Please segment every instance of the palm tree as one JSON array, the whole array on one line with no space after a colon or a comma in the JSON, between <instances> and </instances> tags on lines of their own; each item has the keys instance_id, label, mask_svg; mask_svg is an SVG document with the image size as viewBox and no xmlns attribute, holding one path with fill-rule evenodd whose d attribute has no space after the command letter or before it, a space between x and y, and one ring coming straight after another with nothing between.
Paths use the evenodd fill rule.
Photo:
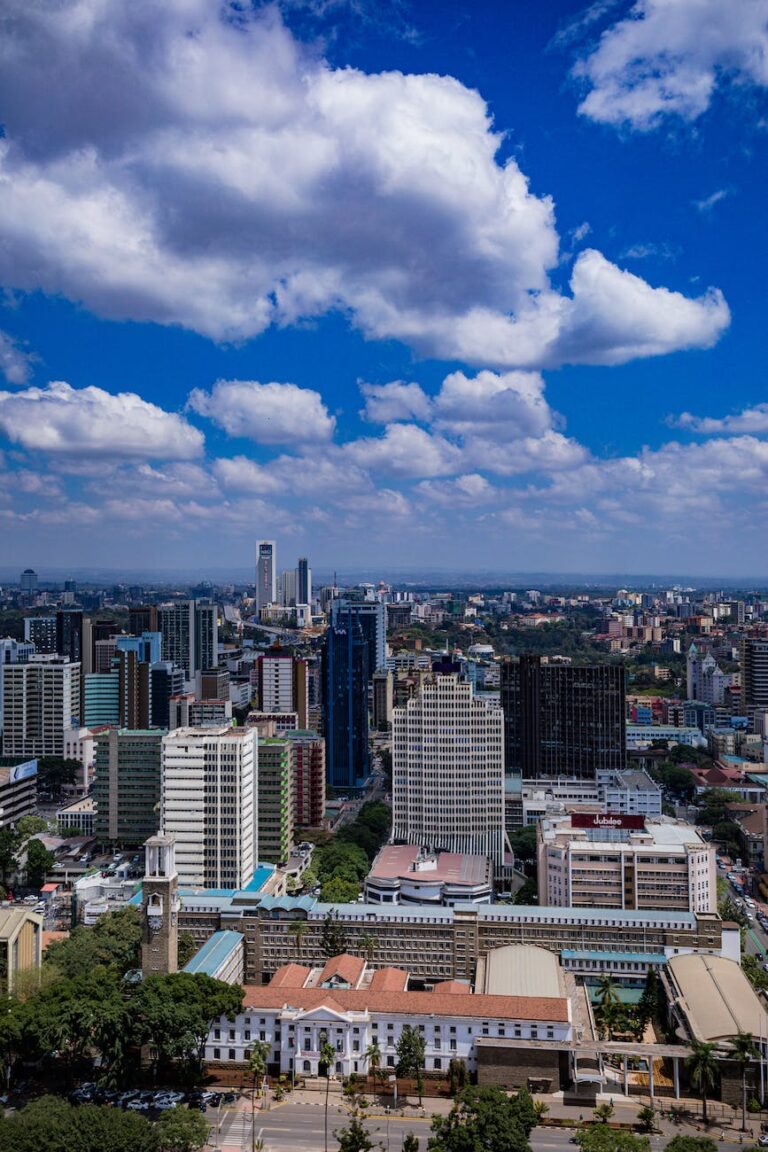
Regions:
<instances>
[{"instance_id":1,"label":"palm tree","mask_svg":"<svg viewBox=\"0 0 768 1152\"><path fill-rule=\"evenodd\" d=\"M377 943L376 939L370 932L364 932L359 938L358 943L358 947L365 954L368 964L372 963L375 955Z\"/></svg>"},{"instance_id":2,"label":"palm tree","mask_svg":"<svg viewBox=\"0 0 768 1152\"><path fill-rule=\"evenodd\" d=\"M760 1058L752 1033L739 1031L731 1041L731 1046L729 1054L732 1060L739 1066L741 1074L742 1100L742 1131L746 1131L746 1073L748 1065L754 1060Z\"/></svg>"},{"instance_id":3,"label":"palm tree","mask_svg":"<svg viewBox=\"0 0 768 1152\"><path fill-rule=\"evenodd\" d=\"M336 1053L334 1047L329 1041L327 1032L324 1029L320 1034L320 1063L325 1064L326 1074L325 1113L324 1122L325 1152L328 1152L328 1115L330 1076L335 1059Z\"/></svg>"},{"instance_id":4,"label":"palm tree","mask_svg":"<svg viewBox=\"0 0 768 1152\"><path fill-rule=\"evenodd\" d=\"M609 973L603 973L598 979L598 989L597 998L602 1009L610 1004L617 1005L621 1003L620 997L617 990L615 982Z\"/></svg>"},{"instance_id":5,"label":"palm tree","mask_svg":"<svg viewBox=\"0 0 768 1152\"><path fill-rule=\"evenodd\" d=\"M685 1062L688 1071L691 1084L701 1095L703 1106L703 1115L704 1123L708 1124L707 1111L707 1097L717 1080L718 1067L715 1055L715 1044L695 1041L691 1044L692 1052Z\"/></svg>"},{"instance_id":6,"label":"palm tree","mask_svg":"<svg viewBox=\"0 0 768 1152\"><path fill-rule=\"evenodd\" d=\"M253 1077L251 1101L252 1105L252 1152L256 1152L255 1119L255 1103L258 1080L265 1077L267 1068L267 1060L270 1050L270 1044L265 1041L255 1041L253 1045L249 1059L249 1070Z\"/></svg>"},{"instance_id":7,"label":"palm tree","mask_svg":"<svg viewBox=\"0 0 768 1152\"><path fill-rule=\"evenodd\" d=\"M369 1072L373 1075L373 1095L376 1096L376 1078L381 1066L381 1051L377 1041L375 1038L366 1050L365 1055Z\"/></svg>"},{"instance_id":8,"label":"palm tree","mask_svg":"<svg viewBox=\"0 0 768 1152\"><path fill-rule=\"evenodd\" d=\"M299 919L291 922L289 926L289 932L294 936L296 944L297 956L301 961L302 955L302 943L309 926L307 921L303 919Z\"/></svg>"}]
</instances>

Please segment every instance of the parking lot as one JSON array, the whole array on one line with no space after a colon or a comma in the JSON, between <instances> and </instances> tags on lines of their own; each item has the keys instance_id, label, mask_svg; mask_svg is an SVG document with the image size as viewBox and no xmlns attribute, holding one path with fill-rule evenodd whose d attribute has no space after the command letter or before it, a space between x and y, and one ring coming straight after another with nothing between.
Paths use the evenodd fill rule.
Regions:
<instances>
[{"instance_id":1,"label":"parking lot","mask_svg":"<svg viewBox=\"0 0 768 1152\"><path fill-rule=\"evenodd\" d=\"M178 1105L185 1104L203 1113L227 1105L233 1105L239 1098L239 1094L232 1092L221 1092L198 1090L184 1091L161 1088L146 1090L109 1090L87 1082L71 1093L68 1098L71 1104L77 1105L89 1103L117 1107L153 1118Z\"/></svg>"}]
</instances>

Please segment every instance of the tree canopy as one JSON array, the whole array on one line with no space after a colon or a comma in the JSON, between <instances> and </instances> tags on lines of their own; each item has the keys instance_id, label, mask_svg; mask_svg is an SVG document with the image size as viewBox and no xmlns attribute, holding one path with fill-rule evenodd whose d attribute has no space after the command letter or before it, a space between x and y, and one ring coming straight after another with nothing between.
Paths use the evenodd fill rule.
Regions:
<instances>
[{"instance_id":1,"label":"tree canopy","mask_svg":"<svg viewBox=\"0 0 768 1152\"><path fill-rule=\"evenodd\" d=\"M496 1152L530 1152L529 1133L538 1121L530 1094L523 1089L513 1098L497 1086L480 1088L470 1087L460 1093L454 1106L448 1116L435 1116L432 1121L432 1133L428 1142L428 1152L472 1152L476 1149L492 1148Z\"/></svg>"}]
</instances>

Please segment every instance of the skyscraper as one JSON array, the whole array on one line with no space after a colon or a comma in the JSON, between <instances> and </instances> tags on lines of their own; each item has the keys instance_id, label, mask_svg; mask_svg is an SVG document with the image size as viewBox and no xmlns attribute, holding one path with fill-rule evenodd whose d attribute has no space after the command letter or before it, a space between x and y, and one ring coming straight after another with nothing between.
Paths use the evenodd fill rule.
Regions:
<instances>
[{"instance_id":1,"label":"skyscraper","mask_svg":"<svg viewBox=\"0 0 768 1152\"><path fill-rule=\"evenodd\" d=\"M258 740L255 729L221 727L217 728L180 728L163 738L161 820L164 832L175 836L177 866L180 884L208 888L243 888L252 879L258 858L257 809Z\"/></svg>"},{"instance_id":2,"label":"skyscraper","mask_svg":"<svg viewBox=\"0 0 768 1152\"><path fill-rule=\"evenodd\" d=\"M375 671L386 666L386 609L383 603L376 601L356 601L344 599L335 599L331 605L331 620L335 621L341 616L352 616L359 624L362 629L368 649L368 677L372 677Z\"/></svg>"},{"instance_id":3,"label":"skyscraper","mask_svg":"<svg viewBox=\"0 0 768 1152\"><path fill-rule=\"evenodd\" d=\"M174 663L183 669L187 680L192 680L197 672L215 667L218 663L218 630L216 605L204 600L190 600L161 605L158 610L159 625L162 638L162 659Z\"/></svg>"},{"instance_id":4,"label":"skyscraper","mask_svg":"<svg viewBox=\"0 0 768 1152\"><path fill-rule=\"evenodd\" d=\"M95 777L92 794L96 805L95 835L101 843L117 843L123 846L138 846L158 831L161 784L161 750L163 730L127 730L113 727L97 734L95 745Z\"/></svg>"},{"instance_id":5,"label":"skyscraper","mask_svg":"<svg viewBox=\"0 0 768 1152\"><path fill-rule=\"evenodd\" d=\"M306 728L308 717L308 693L307 664L306 660L296 657L288 650L276 646L269 649L258 661L259 684L258 699L260 711L267 713L286 713L293 712L297 713L299 728Z\"/></svg>"},{"instance_id":6,"label":"skyscraper","mask_svg":"<svg viewBox=\"0 0 768 1152\"><path fill-rule=\"evenodd\" d=\"M524 779L574 778L596 780L598 770L622 770L626 767L625 670L617 665L569 666L543 663L539 656L524 655L518 661L508 660L501 667L501 700L505 725L505 753L507 772L520 773Z\"/></svg>"},{"instance_id":7,"label":"skyscraper","mask_svg":"<svg viewBox=\"0 0 768 1152\"><path fill-rule=\"evenodd\" d=\"M59 656L67 658L73 662L80 662L82 658L83 646L83 614L81 610L71 609L63 609L56 612L56 650Z\"/></svg>"},{"instance_id":8,"label":"skyscraper","mask_svg":"<svg viewBox=\"0 0 768 1152\"><path fill-rule=\"evenodd\" d=\"M745 709L768 708L768 640L755 637L744 637L741 646L741 669L743 704Z\"/></svg>"},{"instance_id":9,"label":"skyscraper","mask_svg":"<svg viewBox=\"0 0 768 1152\"><path fill-rule=\"evenodd\" d=\"M504 863L504 783L503 716L499 706L476 698L470 683L461 681L456 675L429 675L418 694L403 707L393 709L393 839L408 843L452 852L485 855L499 868Z\"/></svg>"},{"instance_id":10,"label":"skyscraper","mask_svg":"<svg viewBox=\"0 0 768 1152\"><path fill-rule=\"evenodd\" d=\"M80 664L61 659L50 658L46 660L32 659L25 663L7 664L3 671L3 755L8 756L64 756L64 730L79 726L80 708Z\"/></svg>"},{"instance_id":11,"label":"skyscraper","mask_svg":"<svg viewBox=\"0 0 768 1152\"><path fill-rule=\"evenodd\" d=\"M321 827L325 815L326 779L325 745L323 739L313 730L300 729L283 732L283 738L289 740L292 746L293 796L295 825L299 827Z\"/></svg>"},{"instance_id":12,"label":"skyscraper","mask_svg":"<svg viewBox=\"0 0 768 1152\"><path fill-rule=\"evenodd\" d=\"M368 646L358 617L354 613L338 611L332 621L324 637L323 660L323 693L328 781L332 787L345 788L360 787L369 774L368 713Z\"/></svg>"},{"instance_id":13,"label":"skyscraper","mask_svg":"<svg viewBox=\"0 0 768 1152\"><path fill-rule=\"evenodd\" d=\"M28 568L21 573L20 580L20 589L23 594L30 595L34 595L38 589L38 575L35 570Z\"/></svg>"},{"instance_id":14,"label":"skyscraper","mask_svg":"<svg viewBox=\"0 0 768 1152\"><path fill-rule=\"evenodd\" d=\"M312 576L308 558L304 557L299 557L297 565L297 575L296 598L296 603L310 605L312 600Z\"/></svg>"},{"instance_id":15,"label":"skyscraper","mask_svg":"<svg viewBox=\"0 0 768 1152\"><path fill-rule=\"evenodd\" d=\"M256 542L256 607L257 611L268 604L276 603L277 595L276 542L268 540L261 540Z\"/></svg>"}]
</instances>

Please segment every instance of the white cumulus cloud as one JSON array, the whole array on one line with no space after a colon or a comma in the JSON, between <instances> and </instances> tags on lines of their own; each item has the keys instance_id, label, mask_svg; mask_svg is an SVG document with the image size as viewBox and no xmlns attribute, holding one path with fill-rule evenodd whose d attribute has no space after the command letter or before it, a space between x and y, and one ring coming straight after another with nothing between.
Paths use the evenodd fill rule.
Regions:
<instances>
[{"instance_id":1,"label":"white cumulus cloud","mask_svg":"<svg viewBox=\"0 0 768 1152\"><path fill-rule=\"evenodd\" d=\"M218 380L210 393L200 389L193 390L188 402L191 409L223 428L231 436L248 438L258 443L274 445L297 443L324 442L332 437L335 424L318 392L289 383L230 380Z\"/></svg>"},{"instance_id":2,"label":"white cumulus cloud","mask_svg":"<svg viewBox=\"0 0 768 1152\"><path fill-rule=\"evenodd\" d=\"M653 130L665 117L675 116L685 121L693 121L707 110L719 85L728 84L768 86L768 0L638 0L627 16L608 28L602 35L596 48L575 66L575 75L587 83L589 90L578 110L592 120L617 126L626 125L641 131Z\"/></svg>"},{"instance_id":3,"label":"white cumulus cloud","mask_svg":"<svg viewBox=\"0 0 768 1152\"><path fill-rule=\"evenodd\" d=\"M359 381L359 388L365 400L365 408L360 414L369 422L383 424L413 419L427 421L431 418L432 401L418 384L395 381L380 385Z\"/></svg>"},{"instance_id":4,"label":"white cumulus cloud","mask_svg":"<svg viewBox=\"0 0 768 1152\"><path fill-rule=\"evenodd\" d=\"M600 314L593 348L575 287L572 298L553 289L548 273L557 267L559 241L550 197L534 195L516 160L497 160L500 139L483 98L451 77L334 69L290 35L273 6L261 10L200 0L137 0L118 6L96 0L7 0L4 11L0 96L6 135L0 146L0 281L13 289L61 294L104 316L182 325L218 340L239 340L339 309L370 338L400 338L421 353L487 367L536 368L565 362L612 363L647 354L648 340L635 338L633 314L611 327L616 344L607 348ZM707 298L678 307L679 324L662 343L663 349L709 345L718 337L724 312L714 313ZM650 295L661 328L668 300Z\"/></svg>"},{"instance_id":5,"label":"white cumulus cloud","mask_svg":"<svg viewBox=\"0 0 768 1152\"><path fill-rule=\"evenodd\" d=\"M764 402L743 410L739 413L731 414L721 418L699 417L687 412L667 420L670 425L701 435L736 434L760 434L768 432L768 403Z\"/></svg>"},{"instance_id":6,"label":"white cumulus cloud","mask_svg":"<svg viewBox=\"0 0 768 1152\"><path fill-rule=\"evenodd\" d=\"M7 382L12 385L23 385L27 383L31 372L31 364L34 358L30 353L26 352L16 340L7 333L0 331L0 371L4 376Z\"/></svg>"},{"instance_id":7,"label":"white cumulus cloud","mask_svg":"<svg viewBox=\"0 0 768 1152\"><path fill-rule=\"evenodd\" d=\"M111 394L93 385L77 390L65 382L52 382L45 388L29 388L19 392L0 392L0 430L13 442L27 449L72 455L81 453L118 458L149 458L186 460L201 456L204 444L203 435L180 415L168 412L132 393Z\"/></svg>"}]
</instances>

